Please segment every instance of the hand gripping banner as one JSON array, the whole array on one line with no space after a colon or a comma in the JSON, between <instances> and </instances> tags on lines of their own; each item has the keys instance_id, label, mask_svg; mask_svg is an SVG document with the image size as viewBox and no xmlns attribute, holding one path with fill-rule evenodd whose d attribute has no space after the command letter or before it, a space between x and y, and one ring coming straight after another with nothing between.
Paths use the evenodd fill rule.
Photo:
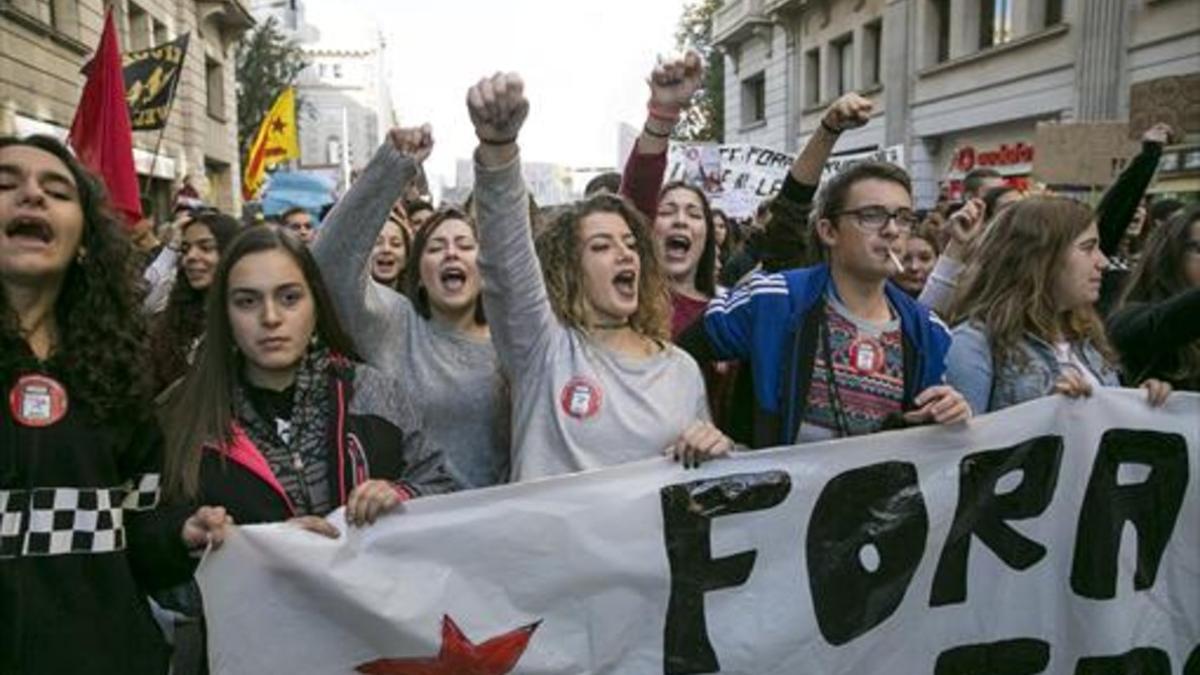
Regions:
<instances>
[{"instance_id":1,"label":"hand gripping banner","mask_svg":"<svg viewBox=\"0 0 1200 675\"><path fill-rule=\"evenodd\" d=\"M1196 673L1200 665L1200 395L1175 393L1163 409L1150 409L1141 390L1105 390L1082 402L1050 397L982 417L961 428L925 428L735 456L689 472L665 460L652 460L592 473L418 500L365 529L348 529L339 511L332 519L343 534L335 541L283 525L243 527L200 566L213 673L385 673L660 674L1007 674Z\"/></svg>"}]
</instances>

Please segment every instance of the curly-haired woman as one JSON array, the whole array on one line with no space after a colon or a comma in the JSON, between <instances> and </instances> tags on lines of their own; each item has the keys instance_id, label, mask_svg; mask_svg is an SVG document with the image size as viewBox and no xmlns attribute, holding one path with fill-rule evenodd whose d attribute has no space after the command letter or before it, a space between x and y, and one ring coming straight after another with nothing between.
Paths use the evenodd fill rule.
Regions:
<instances>
[{"instance_id":1,"label":"curly-haired woman","mask_svg":"<svg viewBox=\"0 0 1200 675\"><path fill-rule=\"evenodd\" d=\"M202 337L205 320L205 299L222 252L237 233L240 224L233 217L214 211L199 212L181 224L178 268L165 310L151 319L150 340L155 392L161 392L187 373Z\"/></svg>"},{"instance_id":2,"label":"curly-haired woman","mask_svg":"<svg viewBox=\"0 0 1200 675\"><path fill-rule=\"evenodd\" d=\"M484 297L500 359L513 380L513 464L515 481L607 466L669 452L689 465L730 450L731 442L710 423L702 376L694 360L669 343L669 308L667 290L644 219L627 200L600 194L564 212L539 235L535 251L515 138L529 110L518 75L497 75L478 84L468 94L468 107L480 145L476 153L475 193L481 240L480 266L485 280Z\"/></svg>"},{"instance_id":3,"label":"curly-haired woman","mask_svg":"<svg viewBox=\"0 0 1200 675\"><path fill-rule=\"evenodd\" d=\"M1134 270L1120 306L1108 321L1109 334L1134 380L1150 376L1170 382L1177 389L1200 392L1200 206L1192 205L1178 214L1151 234L1140 261Z\"/></svg>"},{"instance_id":4,"label":"curly-haired woman","mask_svg":"<svg viewBox=\"0 0 1200 675\"><path fill-rule=\"evenodd\" d=\"M1106 339L1103 324L1094 306L1100 294L1101 277L1108 260L1100 249L1100 237L1093 213L1084 205L1062 197L1032 197L1004 208L986 229L959 285L952 315L956 324L948 357L947 381L965 395L974 412L980 414L1056 393L1085 397L1097 386L1120 386L1117 361ZM1152 404L1162 404L1171 388L1166 384L1153 380L1144 383Z\"/></svg>"},{"instance_id":5,"label":"curly-haired woman","mask_svg":"<svg viewBox=\"0 0 1200 675\"><path fill-rule=\"evenodd\" d=\"M145 590L177 583L189 574L187 567L169 564L184 543L198 547L209 541L207 525L225 521L223 512L208 510L186 519L180 529L163 528L151 510L157 505L162 442L154 418L136 271L130 267L131 251L98 183L57 140L37 137L0 139L0 387L7 403L0 411L0 580L0 673L116 672L137 674L166 673L168 652L145 600Z\"/></svg>"}]
</instances>

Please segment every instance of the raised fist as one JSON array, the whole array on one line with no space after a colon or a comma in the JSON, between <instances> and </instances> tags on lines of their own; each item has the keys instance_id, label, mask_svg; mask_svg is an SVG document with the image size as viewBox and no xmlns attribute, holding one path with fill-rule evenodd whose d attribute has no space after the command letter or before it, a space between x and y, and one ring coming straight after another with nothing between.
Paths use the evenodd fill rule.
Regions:
<instances>
[{"instance_id":1,"label":"raised fist","mask_svg":"<svg viewBox=\"0 0 1200 675\"><path fill-rule=\"evenodd\" d=\"M1160 122L1152 126L1145 131L1142 136L1142 141L1164 145L1170 143L1173 135L1173 129L1168 124Z\"/></svg>"},{"instance_id":2,"label":"raised fist","mask_svg":"<svg viewBox=\"0 0 1200 675\"><path fill-rule=\"evenodd\" d=\"M431 126L426 124L416 128L395 128L389 131L388 139L396 150L413 160L416 164L421 164L430 156L434 143Z\"/></svg>"},{"instance_id":3,"label":"raised fist","mask_svg":"<svg viewBox=\"0 0 1200 675\"><path fill-rule=\"evenodd\" d=\"M975 198L970 200L962 207L950 216L949 222L952 238L961 245L967 245L977 236L982 229L984 214L986 207L982 199Z\"/></svg>"},{"instance_id":4,"label":"raised fist","mask_svg":"<svg viewBox=\"0 0 1200 675\"><path fill-rule=\"evenodd\" d=\"M699 53L692 49L684 56L661 60L653 70L648 80L651 91L650 106L668 112L677 112L690 105L692 98L701 85L704 74L704 64Z\"/></svg>"},{"instance_id":5,"label":"raised fist","mask_svg":"<svg viewBox=\"0 0 1200 675\"><path fill-rule=\"evenodd\" d=\"M869 122L870 117L875 105L869 100L855 93L851 92L840 97L827 109L822 119L823 124L833 130L839 132L863 126Z\"/></svg>"},{"instance_id":6,"label":"raised fist","mask_svg":"<svg viewBox=\"0 0 1200 675\"><path fill-rule=\"evenodd\" d=\"M475 128L476 136L484 143L497 145L515 141L529 111L529 104L523 93L524 85L522 79L515 73L497 73L489 78L484 78L469 89L467 96L467 105L471 121Z\"/></svg>"}]
</instances>

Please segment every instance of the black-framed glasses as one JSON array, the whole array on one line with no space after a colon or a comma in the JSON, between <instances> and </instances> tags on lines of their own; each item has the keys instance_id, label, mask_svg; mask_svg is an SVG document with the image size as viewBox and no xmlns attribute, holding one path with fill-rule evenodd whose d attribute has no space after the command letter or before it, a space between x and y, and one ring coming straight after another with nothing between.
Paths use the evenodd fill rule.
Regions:
<instances>
[{"instance_id":1,"label":"black-framed glasses","mask_svg":"<svg viewBox=\"0 0 1200 675\"><path fill-rule=\"evenodd\" d=\"M911 231L920 221L919 216L911 209L903 208L891 211L884 207L875 205L855 209L836 212L834 216L848 215L853 217L857 225L862 229L870 233L877 233L883 229L890 220L894 220L898 228L902 233Z\"/></svg>"}]
</instances>

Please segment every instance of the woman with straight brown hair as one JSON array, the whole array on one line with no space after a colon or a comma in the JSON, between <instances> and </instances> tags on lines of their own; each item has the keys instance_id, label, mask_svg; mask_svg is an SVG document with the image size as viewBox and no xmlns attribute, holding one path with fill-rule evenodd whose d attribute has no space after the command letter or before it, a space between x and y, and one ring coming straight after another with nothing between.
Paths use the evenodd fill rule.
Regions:
<instances>
[{"instance_id":1,"label":"woman with straight brown hair","mask_svg":"<svg viewBox=\"0 0 1200 675\"><path fill-rule=\"evenodd\" d=\"M1103 324L1094 306L1099 297L1101 277L1108 261L1099 248L1099 236L1093 213L1080 203L1062 197L1034 197L1009 205L986 228L959 285L951 316L956 325L948 358L947 382L964 394L976 415L1055 393L1085 397L1097 386L1120 386L1117 360L1106 339ZM1170 387L1158 381L1147 381L1151 404L1158 405L1164 402Z\"/></svg>"}]
</instances>

